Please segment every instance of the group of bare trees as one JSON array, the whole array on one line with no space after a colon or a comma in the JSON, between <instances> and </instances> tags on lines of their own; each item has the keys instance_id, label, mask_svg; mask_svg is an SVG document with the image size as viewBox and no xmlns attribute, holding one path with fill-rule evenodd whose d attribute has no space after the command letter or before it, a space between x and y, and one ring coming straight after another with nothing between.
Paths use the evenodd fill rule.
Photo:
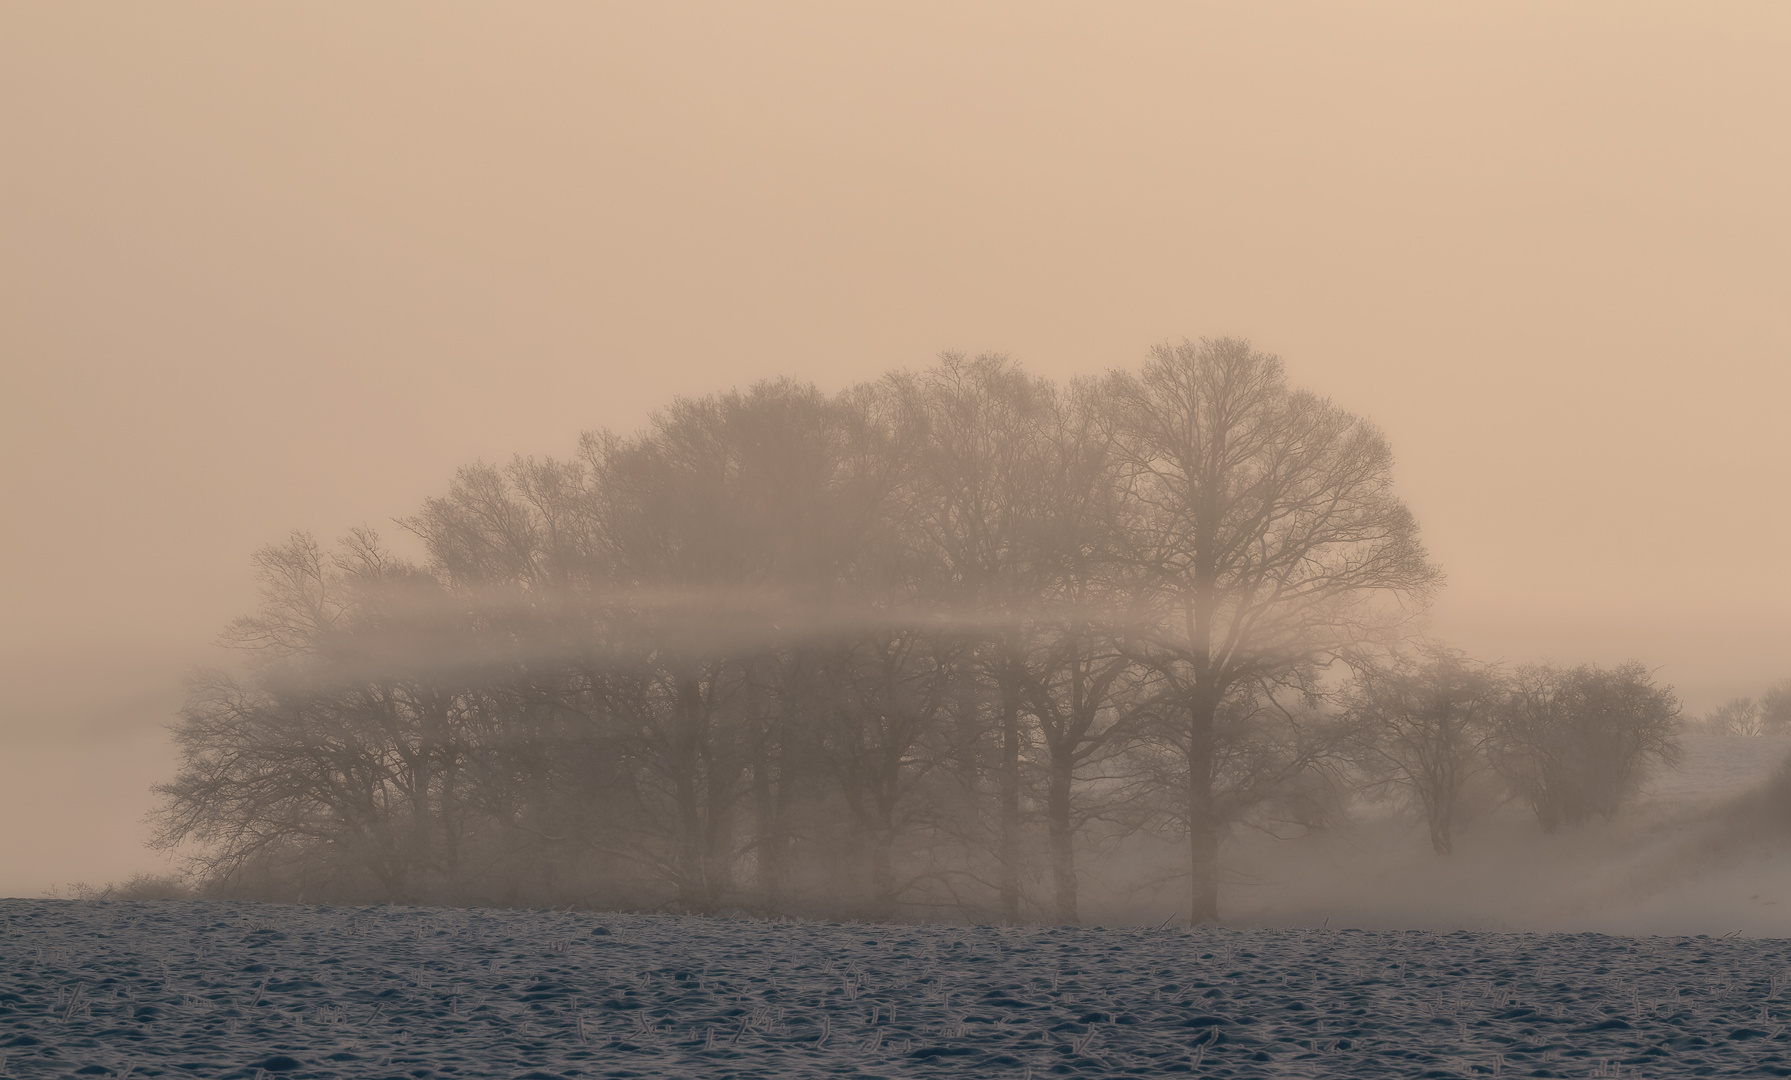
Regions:
<instances>
[{"instance_id":1,"label":"group of bare trees","mask_svg":"<svg viewBox=\"0 0 1791 1080\"><path fill-rule=\"evenodd\" d=\"M1791 677L1777 682L1758 697L1738 697L1727 700L1701 717L1698 726L1703 732L1710 734L1747 737L1791 735Z\"/></svg>"},{"instance_id":2,"label":"group of bare trees","mask_svg":"<svg viewBox=\"0 0 1791 1080\"><path fill-rule=\"evenodd\" d=\"M1546 825L1573 820L1621 788L1562 803L1562 777L1589 753L1548 725L1595 674L1551 673L1529 698L1443 653L1388 667L1394 634L1437 583L1410 515L1391 490L1391 453L1373 426L1285 383L1280 362L1232 339L1159 347L1141 371L1058 387L998 357L956 358L831 396L790 381L671 405L635 436L587 435L576 458L467 467L405 524L427 545L424 565L397 560L366 532L327 552L303 534L257 555L265 603L225 635L253 656L242 672L201 676L176 728L184 765L163 791L159 843L193 849L214 890L321 897L552 902L894 916L938 907L1007 920L1078 921L1078 852L1136 830L1184 837L1191 922L1217 919L1219 844L1227 828L1252 816L1317 821L1343 773L1421 794L1443 851L1459 786L1484 757L1523 782ZM1537 737L1499 742L1479 718L1493 699L1534 701ZM1368 672L1344 705L1334 691L1343 669Z\"/></svg>"},{"instance_id":3,"label":"group of bare trees","mask_svg":"<svg viewBox=\"0 0 1791 1080\"><path fill-rule=\"evenodd\" d=\"M1438 645L1423 645L1384 661L1360 666L1346 694L1353 744L1347 756L1359 769L1358 780L1364 790L1400 794L1424 817L1435 852L1449 854L1470 785L1477 782L1500 798L1518 798L1528 805L1545 831L1613 815L1644 779L1650 765L1678 763L1679 706L1670 688L1656 686L1646 668L1634 661L1609 669L1586 665L1570 668L1535 663L1505 674Z\"/></svg>"}]
</instances>

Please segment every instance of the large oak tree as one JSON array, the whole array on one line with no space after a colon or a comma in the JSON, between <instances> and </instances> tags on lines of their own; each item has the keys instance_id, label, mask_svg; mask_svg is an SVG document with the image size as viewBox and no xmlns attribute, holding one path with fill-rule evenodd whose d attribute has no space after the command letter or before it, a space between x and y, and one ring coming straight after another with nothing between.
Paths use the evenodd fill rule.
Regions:
<instances>
[{"instance_id":1,"label":"large oak tree","mask_svg":"<svg viewBox=\"0 0 1791 1080\"><path fill-rule=\"evenodd\" d=\"M1134 569L1130 625L1136 651L1161 676L1186 770L1185 811L1190 875L1190 925L1218 921L1220 813L1216 797L1217 721L1226 704L1269 685L1297 682L1323 663L1358 649L1378 631L1401 620L1406 605L1423 600L1440 579L1419 542L1416 520L1392 491L1392 453L1377 428L1318 397L1289 387L1280 360L1234 338L1158 346L1140 374L1115 373L1108 385L1112 448L1131 503L1126 554Z\"/></svg>"}]
</instances>

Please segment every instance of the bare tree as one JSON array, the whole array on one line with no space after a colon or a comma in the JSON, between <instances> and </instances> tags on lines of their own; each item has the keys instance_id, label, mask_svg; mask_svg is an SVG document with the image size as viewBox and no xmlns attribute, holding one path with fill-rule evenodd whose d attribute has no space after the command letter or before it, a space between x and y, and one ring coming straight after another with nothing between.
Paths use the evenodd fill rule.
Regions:
<instances>
[{"instance_id":1,"label":"bare tree","mask_svg":"<svg viewBox=\"0 0 1791 1080\"><path fill-rule=\"evenodd\" d=\"M1186 760L1185 810L1191 875L1189 921L1193 925L1218 920L1218 843L1223 820L1216 804L1216 721L1226 702L1252 683L1295 680L1319 663L1353 649L1400 614L1385 602L1422 599L1437 582L1408 509L1391 493L1391 450L1374 427L1310 394L1288 389L1280 361L1232 338L1159 346L1140 375L1116 374L1110 380L1110 428L1116 461L1135 511L1127 523L1136 603L1130 647L1161 675L1172 700L1180 749Z\"/></svg>"},{"instance_id":2,"label":"bare tree","mask_svg":"<svg viewBox=\"0 0 1791 1080\"><path fill-rule=\"evenodd\" d=\"M1026 375L1006 357L985 355L971 360L948 353L933 370L893 380L910 419L923 429L912 492L920 544L938 560L942 602L973 648L974 673L989 683L995 783L994 869L1001 917L1011 922L1022 918L1022 882L1030 876L1024 834L1039 804L1046 827L1051 893L1046 909L1054 922L1078 922L1075 840L1093 793L1078 775L1112 754L1131 728L1122 721L1124 694L1136 684L1136 664L1116 646L1110 624L1112 536L1119 498L1094 385L1068 392Z\"/></svg>"},{"instance_id":3,"label":"bare tree","mask_svg":"<svg viewBox=\"0 0 1791 1080\"><path fill-rule=\"evenodd\" d=\"M1064 925L1080 922L1076 837L1089 820L1110 814L1128 791L1124 756L1139 733L1149 674L1121 644L1123 633L1112 619L1126 607L1116 592L1126 578L1116 565L1115 534L1121 519L1121 493L1101 422L1104 406L1098 384L1082 384L1058 399L1046 419L1045 459L1037 500L1042 513L1029 540L1036 573L1029 648L1023 662L1010 669L1024 689L1025 699L1036 720L1046 787L1044 805L1052 882L1051 919Z\"/></svg>"},{"instance_id":4,"label":"bare tree","mask_svg":"<svg viewBox=\"0 0 1791 1080\"><path fill-rule=\"evenodd\" d=\"M1728 700L1712 710L1703 717L1700 726L1710 734L1734 736L1756 736L1764 733L1766 726L1760 704L1750 697L1739 697Z\"/></svg>"},{"instance_id":5,"label":"bare tree","mask_svg":"<svg viewBox=\"0 0 1791 1080\"><path fill-rule=\"evenodd\" d=\"M1041 591L1036 546L1039 516L1050 513L1043 501L1048 415L1055 407L1053 387L1026 375L1003 356L981 356L972 361L950 353L923 376L892 379L908 420L919 428L917 464L911 486L914 523L925 554L937 560L941 600L967 640L976 642L976 669L994 685L996 811L995 866L1001 914L1010 923L1021 916L1023 759L1027 742L1024 668Z\"/></svg>"},{"instance_id":6,"label":"bare tree","mask_svg":"<svg viewBox=\"0 0 1791 1080\"><path fill-rule=\"evenodd\" d=\"M229 881L266 873L278 862L297 859L351 891L372 882L379 894L413 901L447 886L458 874L465 822L462 807L467 718L457 684L466 677L461 627L443 616L433 579L387 555L370 532L350 536L333 558L302 533L255 556L264 595L260 612L232 623L223 640L257 654L245 678L216 671L196 675L174 733L183 761L177 778L157 789L166 801L158 815L156 844L169 849L193 840L209 846L198 857L214 878Z\"/></svg>"},{"instance_id":7,"label":"bare tree","mask_svg":"<svg viewBox=\"0 0 1791 1080\"><path fill-rule=\"evenodd\" d=\"M1759 722L1763 734L1782 734L1791 733L1791 677L1776 683L1762 694L1759 703Z\"/></svg>"},{"instance_id":8,"label":"bare tree","mask_svg":"<svg viewBox=\"0 0 1791 1080\"><path fill-rule=\"evenodd\" d=\"M1600 816L1610 817L1636 789L1651 763L1676 764L1681 754L1676 740L1680 709L1670 687L1656 687L1644 665L1632 660L1609 670L1588 664L1566 670L1548 665L1528 665L1517 670L1499 720L1494 760L1508 781L1528 800L1545 832Z\"/></svg>"},{"instance_id":9,"label":"bare tree","mask_svg":"<svg viewBox=\"0 0 1791 1080\"><path fill-rule=\"evenodd\" d=\"M1366 770L1372 784L1396 787L1406 793L1424 815L1434 852L1447 855L1452 849L1454 826L1463 789L1473 775L1490 765L1485 749L1496 732L1495 719L1503 701L1503 686L1496 674L1454 650L1428 643L1415 655L1399 655L1390 664L1365 666L1358 674L1349 705L1359 728L1354 757Z\"/></svg>"},{"instance_id":10,"label":"bare tree","mask_svg":"<svg viewBox=\"0 0 1791 1080\"><path fill-rule=\"evenodd\" d=\"M646 823L664 842L663 868L678 889L678 902L689 910L715 911L731 888L737 857L753 842L739 833L736 811L753 789L752 763L765 755L760 730L765 715L751 678L754 667L773 646L782 598L758 592L765 560L788 555L766 541L763 505L751 498L750 478L763 467L761 428L746 422L760 405L780 397L777 387L764 387L750 399L737 395L677 402L658 416L651 431L633 440L589 440L585 446L594 478L598 543L616 574L612 584L626 599L631 637L639 643L643 691L631 718Z\"/></svg>"}]
</instances>

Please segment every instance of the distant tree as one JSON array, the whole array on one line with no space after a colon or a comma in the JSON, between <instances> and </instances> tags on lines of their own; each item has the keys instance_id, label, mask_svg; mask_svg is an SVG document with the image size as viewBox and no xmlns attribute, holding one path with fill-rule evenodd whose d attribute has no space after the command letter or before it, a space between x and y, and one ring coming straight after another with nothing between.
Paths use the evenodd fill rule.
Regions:
<instances>
[{"instance_id":1,"label":"distant tree","mask_svg":"<svg viewBox=\"0 0 1791 1080\"><path fill-rule=\"evenodd\" d=\"M1150 675L1121 644L1124 632L1114 619L1127 606L1117 594L1127 579L1116 543L1124 500L1102 424L1105 403L1098 383L1080 384L1058 399L1045 421L1046 452L1033 534L1027 539L1037 575L1026 661L1014 667L1037 731L1044 785L1044 812L1052 887L1048 916L1062 925L1079 923L1079 879L1076 837L1091 821L1110 817L1127 796L1121 763L1140 735Z\"/></svg>"},{"instance_id":2,"label":"distant tree","mask_svg":"<svg viewBox=\"0 0 1791 1080\"><path fill-rule=\"evenodd\" d=\"M930 592L971 648L965 659L993 688L989 729L995 797L992 854L1002 921L1017 922L1021 916L1023 756L1029 733L1023 730L1026 707L1024 670L1043 583L1036 553L1040 517L1050 512L1043 499L1044 466L1049 449L1046 417L1054 407L1055 387L1027 375L1005 357L984 355L973 360L950 353L924 375L894 375L890 384L915 432L915 467L907 488L918 558L933 567Z\"/></svg>"},{"instance_id":3,"label":"distant tree","mask_svg":"<svg viewBox=\"0 0 1791 1080\"><path fill-rule=\"evenodd\" d=\"M1536 664L1517 669L1500 715L1494 757L1502 774L1529 802L1545 832L1583 822L1596 815L1610 817L1637 788L1651 763L1676 764L1681 756L1676 737L1679 724L1679 705L1670 687L1656 687L1647 669L1634 660L1610 669L1587 665L1568 669Z\"/></svg>"},{"instance_id":4,"label":"distant tree","mask_svg":"<svg viewBox=\"0 0 1791 1080\"><path fill-rule=\"evenodd\" d=\"M1762 734L1791 734L1791 678L1786 678L1774 684L1760 698L1758 720Z\"/></svg>"},{"instance_id":5,"label":"distant tree","mask_svg":"<svg viewBox=\"0 0 1791 1080\"><path fill-rule=\"evenodd\" d=\"M264 595L260 612L232 623L223 640L256 655L244 676L212 671L195 676L174 733L183 764L174 780L157 788L165 801L158 815L155 843L164 849L199 841L201 864L215 884L274 874L279 863L302 866L313 881L355 894L415 901L435 894L458 875L464 828L465 703L458 684L471 675L459 628L433 600L439 595L433 579L382 551L375 536L363 531L350 536L332 557L303 533L256 555Z\"/></svg>"},{"instance_id":6,"label":"distant tree","mask_svg":"<svg viewBox=\"0 0 1791 1080\"><path fill-rule=\"evenodd\" d=\"M906 516L893 510L892 494L912 473L909 450L893 441L887 397L863 387L829 399L810 386L776 380L739 392L674 402L636 436L589 435L576 463L520 461L505 470L474 466L408 524L428 541L436 573L493 618L492 650L517 657L503 708L511 723L486 756L492 809L543 844L570 843L591 855L628 861L660 881L686 911L714 911L724 903L784 910L799 848L833 884L827 895L861 913L889 914L909 879L894 867L895 849L923 820L940 716L920 685L953 677L938 635L918 618L925 590Z\"/></svg>"},{"instance_id":7,"label":"distant tree","mask_svg":"<svg viewBox=\"0 0 1791 1080\"><path fill-rule=\"evenodd\" d=\"M1288 388L1280 360L1233 338L1159 346L1139 375L1114 374L1106 388L1117 476L1129 499L1124 553L1135 569L1129 648L1163 680L1167 738L1185 760L1185 819L1191 871L1190 924L1217 921L1221 816L1218 727L1221 712L1254 685L1299 682L1331 658L1357 649L1381 627L1402 618L1399 601L1421 601L1440 579L1419 541L1416 521L1391 489L1391 450L1375 427L1309 393Z\"/></svg>"},{"instance_id":8,"label":"distant tree","mask_svg":"<svg viewBox=\"0 0 1791 1080\"><path fill-rule=\"evenodd\" d=\"M1710 734L1734 736L1756 736L1764 733L1762 710L1754 698L1738 697L1729 700L1713 709L1703 717L1700 726Z\"/></svg>"},{"instance_id":9,"label":"distant tree","mask_svg":"<svg viewBox=\"0 0 1791 1080\"><path fill-rule=\"evenodd\" d=\"M1496 732L1495 722L1505 689L1496 673L1441 645L1429 644L1413 655L1398 656L1390 663L1365 666L1358 674L1348 701L1357 732L1353 756L1363 766L1371 786L1390 786L1404 791L1425 816L1434 852L1448 855L1463 789L1474 774L1490 765L1485 749Z\"/></svg>"},{"instance_id":10,"label":"distant tree","mask_svg":"<svg viewBox=\"0 0 1791 1080\"><path fill-rule=\"evenodd\" d=\"M432 572L474 626L467 650L483 669L481 682L467 688L469 711L477 718L468 767L468 808L481 814L495 851L484 860L484 880L468 883L474 894L518 903L523 897L623 904L664 901L649 889L678 873L642 820L641 763L634 737L651 678L643 657L651 652L627 606L610 553L598 542L597 496L590 461L517 460L504 467L476 464L459 469L443 495L426 500L419 513L403 523L426 543Z\"/></svg>"},{"instance_id":11,"label":"distant tree","mask_svg":"<svg viewBox=\"0 0 1791 1080\"><path fill-rule=\"evenodd\" d=\"M634 718L634 742L646 819L668 848L660 863L674 871L681 903L692 910L714 911L733 887L736 868L751 851L767 893L777 893L786 839L775 812L793 751L823 747L830 730L813 722L842 719L841 684L862 687L865 668L849 660L867 631L883 647L889 618L873 613L902 589L909 575L885 505L905 461L882 435L876 404L854 394L830 401L811 387L774 381L741 393L677 401L636 439L586 442L597 501L596 541L626 602L648 686ZM792 678L808 678L817 662L826 670L794 697ZM914 672L872 665L907 688ZM744 826L748 808L769 831L758 836ZM930 656L928 648L901 647L901 659ZM873 694L852 700L886 702L892 686Z\"/></svg>"},{"instance_id":12,"label":"distant tree","mask_svg":"<svg viewBox=\"0 0 1791 1080\"><path fill-rule=\"evenodd\" d=\"M940 826L935 773L954 756L949 720L957 656L953 637L903 627L880 634L852 634L840 663L830 664L832 713L822 735L825 760L837 784L851 829L853 882L859 913L875 919L892 919L922 878L932 877L946 868L934 864L906 872L897 864L903 841Z\"/></svg>"},{"instance_id":13,"label":"distant tree","mask_svg":"<svg viewBox=\"0 0 1791 1080\"><path fill-rule=\"evenodd\" d=\"M1031 876L1023 854L1029 804L1042 804L1051 889L1042 905L1053 922L1078 922L1075 838L1097 799L1078 776L1113 753L1131 728L1121 720L1137 666L1114 644L1111 545L1119 498L1094 385L1068 392L1026 374L1007 357L946 355L932 370L891 379L909 419L921 429L909 514L920 548L935 565L937 599L971 648L967 654L973 673L988 684L995 798L994 865L1000 917L1011 923L1022 918L1022 881Z\"/></svg>"}]
</instances>

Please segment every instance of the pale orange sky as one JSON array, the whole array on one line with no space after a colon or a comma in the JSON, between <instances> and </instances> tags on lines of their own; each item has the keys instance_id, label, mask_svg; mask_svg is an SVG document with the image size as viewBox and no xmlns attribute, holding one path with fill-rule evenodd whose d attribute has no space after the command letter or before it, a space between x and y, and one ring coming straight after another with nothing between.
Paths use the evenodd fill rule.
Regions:
<instances>
[{"instance_id":1,"label":"pale orange sky","mask_svg":"<svg viewBox=\"0 0 1791 1080\"><path fill-rule=\"evenodd\" d=\"M1398 480L1450 582L1434 613L1437 632L1484 659L1645 660L1697 710L1791 674L1791 197L1791 8L1780 3L595 5L41 3L0 7L0 548L0 895L141 869L146 787L172 770L163 731L181 672L253 597L247 554L296 527L326 536L409 513L467 460L570 451L580 429L634 426L666 399L789 373L837 387L952 350L1003 350L1055 378L1131 365L1164 338L1233 333L1286 357L1293 379L1382 424L1399 457Z\"/></svg>"}]
</instances>

